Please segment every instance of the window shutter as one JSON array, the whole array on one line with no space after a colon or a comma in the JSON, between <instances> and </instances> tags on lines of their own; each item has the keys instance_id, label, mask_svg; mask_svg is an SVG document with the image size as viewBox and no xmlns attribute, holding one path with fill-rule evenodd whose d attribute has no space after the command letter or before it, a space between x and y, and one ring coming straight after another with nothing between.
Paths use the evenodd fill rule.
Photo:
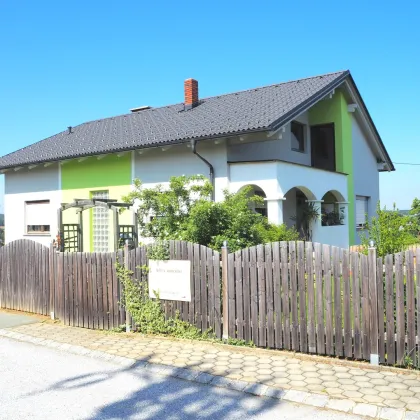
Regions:
<instances>
[{"instance_id":1,"label":"window shutter","mask_svg":"<svg viewBox=\"0 0 420 420\"><path fill-rule=\"evenodd\" d=\"M46 200L44 201L40 201L26 202L25 215L26 225L50 225L51 218L50 209L50 202Z\"/></svg>"},{"instance_id":2,"label":"window shutter","mask_svg":"<svg viewBox=\"0 0 420 420\"><path fill-rule=\"evenodd\" d=\"M365 197L358 197L356 200L356 226L362 226L364 225L366 221L367 205L367 198Z\"/></svg>"}]
</instances>

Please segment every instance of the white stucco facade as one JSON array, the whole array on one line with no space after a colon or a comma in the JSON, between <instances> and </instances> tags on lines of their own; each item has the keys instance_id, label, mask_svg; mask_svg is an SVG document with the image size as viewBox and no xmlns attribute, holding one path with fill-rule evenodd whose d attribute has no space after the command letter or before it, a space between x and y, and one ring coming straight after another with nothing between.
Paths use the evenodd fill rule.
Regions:
<instances>
[{"instance_id":1,"label":"white stucco facade","mask_svg":"<svg viewBox=\"0 0 420 420\"><path fill-rule=\"evenodd\" d=\"M271 222L278 224L285 223L289 226L293 225L292 218L296 212L296 201L288 192L295 188L301 190L309 201L313 201L320 211L323 196L330 191L334 192L340 197L340 201L345 213L343 225L331 226L322 226L320 218L312 223L312 241L345 248L349 246L349 232L347 216L347 201L348 197L347 184L347 175L322 170L296 164L277 161L266 162L230 163L230 179L229 186L231 192L235 192L248 185L255 185L262 189L266 195L268 218Z\"/></svg>"},{"instance_id":2,"label":"white stucco facade","mask_svg":"<svg viewBox=\"0 0 420 420\"><path fill-rule=\"evenodd\" d=\"M18 171L12 171L6 174L5 179L5 235L6 242L24 238L33 240L48 246L55 237L58 231L57 220L57 210L60 206L61 200L61 194L59 176L59 168L58 163L47 167L40 166L31 170L24 168ZM28 234L26 230L25 203L29 201L43 201L49 200L47 219L50 225L50 232L47 234Z\"/></svg>"},{"instance_id":3,"label":"white stucco facade","mask_svg":"<svg viewBox=\"0 0 420 420\"><path fill-rule=\"evenodd\" d=\"M277 133L271 138L262 133L246 136L244 137L243 141L231 141L227 149L229 162L243 162L267 160L274 160L276 159L308 166L311 166L311 154L310 129L308 116L308 112L304 112L294 120L305 125L305 152L299 152L292 149L291 124L286 124L283 129Z\"/></svg>"},{"instance_id":4,"label":"white stucco facade","mask_svg":"<svg viewBox=\"0 0 420 420\"><path fill-rule=\"evenodd\" d=\"M371 218L376 214L376 209L379 198L379 175L377 161L376 157L371 148L367 139L367 137L362 130L360 124L354 116L352 118L352 136L353 154L354 176L354 190L355 196L367 197L367 203L368 217ZM360 234L364 231L358 230L355 225L356 233L355 238L356 244L360 244Z\"/></svg>"},{"instance_id":5,"label":"white stucco facade","mask_svg":"<svg viewBox=\"0 0 420 420\"><path fill-rule=\"evenodd\" d=\"M209 176L209 167L198 157L194 155L191 148L185 145L174 146L170 148L156 148L143 151L139 154L138 152L134 154L134 160L133 177L141 180L145 187L151 187L159 184L166 185L172 176L190 175L200 175ZM214 141L200 142L195 150L213 165L215 177L215 200L220 202L223 198L223 190L228 188L229 179L227 159L227 152L226 143L222 141L216 144Z\"/></svg>"}]
</instances>

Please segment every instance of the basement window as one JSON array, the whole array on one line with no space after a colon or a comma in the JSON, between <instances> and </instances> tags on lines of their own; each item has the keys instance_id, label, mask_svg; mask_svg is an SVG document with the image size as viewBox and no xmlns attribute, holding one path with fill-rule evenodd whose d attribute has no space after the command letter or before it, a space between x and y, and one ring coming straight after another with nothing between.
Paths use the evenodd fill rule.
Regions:
<instances>
[{"instance_id":1,"label":"basement window","mask_svg":"<svg viewBox=\"0 0 420 420\"><path fill-rule=\"evenodd\" d=\"M299 122L293 121L291 123L291 147L293 151L295 151L303 153L305 152L305 126Z\"/></svg>"},{"instance_id":2,"label":"basement window","mask_svg":"<svg viewBox=\"0 0 420 420\"><path fill-rule=\"evenodd\" d=\"M33 235L50 235L50 220L51 216L50 211L50 200L37 200L35 201L25 201L25 228L26 234Z\"/></svg>"}]
</instances>

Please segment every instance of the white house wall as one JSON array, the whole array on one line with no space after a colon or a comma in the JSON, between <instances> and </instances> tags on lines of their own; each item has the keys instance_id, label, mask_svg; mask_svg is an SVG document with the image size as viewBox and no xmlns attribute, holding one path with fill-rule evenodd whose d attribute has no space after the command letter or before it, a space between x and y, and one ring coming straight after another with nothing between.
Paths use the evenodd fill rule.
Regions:
<instances>
[{"instance_id":1,"label":"white house wall","mask_svg":"<svg viewBox=\"0 0 420 420\"><path fill-rule=\"evenodd\" d=\"M171 176L194 175L204 175L209 178L209 168L199 157L193 154L191 149L185 145L174 146L165 151L160 148L145 150L143 154L136 153L134 159L134 169L133 173L134 177L140 179L146 187L151 187L158 184L167 184ZM223 190L228 187L228 171L226 145L222 143L216 145L214 141L198 142L196 151L213 165L215 174L215 198L217 202L223 199Z\"/></svg>"},{"instance_id":2,"label":"white house wall","mask_svg":"<svg viewBox=\"0 0 420 420\"><path fill-rule=\"evenodd\" d=\"M46 167L40 166L31 170L24 168L16 172L12 171L5 174L5 227L6 243L23 238L31 239L48 246L55 237L58 231L57 222L57 210L60 206L61 202L61 192L59 188L59 169L57 164L44 168ZM49 212L50 222L50 235L26 234L25 223L25 201L50 200Z\"/></svg>"},{"instance_id":3,"label":"white house wall","mask_svg":"<svg viewBox=\"0 0 420 420\"><path fill-rule=\"evenodd\" d=\"M307 198L321 200L325 193L329 191L338 191L347 201L347 176L343 174L334 172L327 171L310 167L283 162L277 162L277 172L280 185L280 190L283 197L289 190L295 187L301 188L305 193L305 189L310 191L314 197Z\"/></svg>"},{"instance_id":4,"label":"white house wall","mask_svg":"<svg viewBox=\"0 0 420 420\"><path fill-rule=\"evenodd\" d=\"M377 167L377 160L368 143L367 139L360 126L356 118L353 115L352 120L352 134L353 154L354 176L354 190L355 196L362 196L369 197L368 202L368 216L371 217L375 215L376 211L376 207L379 200L379 173ZM360 234L363 232L355 228L356 232L355 238L356 244L360 244Z\"/></svg>"},{"instance_id":5,"label":"white house wall","mask_svg":"<svg viewBox=\"0 0 420 420\"><path fill-rule=\"evenodd\" d=\"M309 166L311 165L310 132L308 117L308 113L306 112L294 119L306 126L305 139L305 152L297 152L292 150L291 137L291 125L287 124L284 128L285 132L279 131L272 140L268 140L265 134L256 134L252 136L247 136L243 142L231 141L228 146L228 158L229 162L245 162L263 160L281 160Z\"/></svg>"},{"instance_id":6,"label":"white house wall","mask_svg":"<svg viewBox=\"0 0 420 420\"><path fill-rule=\"evenodd\" d=\"M284 223L290 226L294 225L290 218L296 214L296 199L294 195L290 195L285 199L286 194L293 188L300 188L310 200L322 200L326 192L331 191L340 193L343 201L347 201L348 194L347 187L347 175L284 162L248 162L246 163L230 163L230 191L235 192L248 185L256 185L263 190L268 200L268 218L275 223ZM312 241L346 248L349 246L348 218L346 217L345 225L335 226L321 226L321 220L316 221L313 227ZM321 201L317 205L321 208Z\"/></svg>"}]
</instances>

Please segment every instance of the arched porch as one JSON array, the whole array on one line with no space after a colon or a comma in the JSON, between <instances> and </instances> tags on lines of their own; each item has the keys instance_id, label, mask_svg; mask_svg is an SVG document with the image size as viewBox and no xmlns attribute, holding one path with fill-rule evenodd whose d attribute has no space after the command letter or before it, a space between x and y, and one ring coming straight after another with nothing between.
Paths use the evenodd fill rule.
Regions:
<instances>
[{"instance_id":1,"label":"arched porch","mask_svg":"<svg viewBox=\"0 0 420 420\"><path fill-rule=\"evenodd\" d=\"M302 186L297 186L292 188L284 195L283 208L283 221L289 228L294 226L303 240L312 240L312 232L313 224L318 216L320 211L315 195L309 188Z\"/></svg>"}]
</instances>

